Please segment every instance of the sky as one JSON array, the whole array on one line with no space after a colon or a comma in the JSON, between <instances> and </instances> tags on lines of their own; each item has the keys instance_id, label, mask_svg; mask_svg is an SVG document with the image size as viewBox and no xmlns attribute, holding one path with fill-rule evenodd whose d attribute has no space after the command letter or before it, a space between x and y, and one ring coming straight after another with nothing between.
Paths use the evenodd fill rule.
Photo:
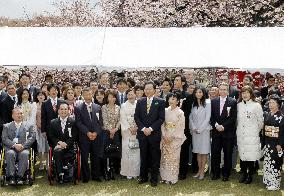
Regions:
<instances>
[{"instance_id":1,"label":"sky","mask_svg":"<svg viewBox=\"0 0 284 196\"><path fill-rule=\"evenodd\" d=\"M26 18L25 12L30 17L31 17L35 14L40 15L38 14L42 14L45 15L45 11L53 13L55 11L55 7L51 4L54 2L58 2L62 0L0 0L0 16L4 16L10 18ZM96 0L91 0L94 1L98 1Z\"/></svg>"}]
</instances>

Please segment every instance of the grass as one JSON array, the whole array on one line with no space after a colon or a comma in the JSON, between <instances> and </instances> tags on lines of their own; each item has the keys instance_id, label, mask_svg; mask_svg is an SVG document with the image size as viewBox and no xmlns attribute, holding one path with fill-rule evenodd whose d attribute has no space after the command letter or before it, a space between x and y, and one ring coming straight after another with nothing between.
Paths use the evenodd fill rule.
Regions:
<instances>
[{"instance_id":1,"label":"grass","mask_svg":"<svg viewBox=\"0 0 284 196\"><path fill-rule=\"evenodd\" d=\"M255 196L270 195L268 196L284 195L284 191L282 190L275 192L271 192L266 190L262 182L262 178L261 174L255 175L253 183L249 185L237 183L240 175L236 173L233 173L229 182L222 182L221 180L213 181L208 176L202 181L193 178L191 173L185 181L180 181L175 185L158 184L158 187L153 188L148 184L138 185L136 180L129 180L119 177L114 181L102 182L100 183L91 181L86 184L80 183L79 185L65 184L60 186L57 184L53 186L49 186L45 172L36 174L36 180L33 186L12 187L8 186L0 189L0 195L23 195L27 196L34 195L57 195L62 196L69 195L67 196L76 195L112 195L116 196L125 195L148 195L155 196L153 195L171 196L196 195L215 196L213 195L234 196L246 195ZM284 183L282 183L283 188Z\"/></svg>"}]
</instances>

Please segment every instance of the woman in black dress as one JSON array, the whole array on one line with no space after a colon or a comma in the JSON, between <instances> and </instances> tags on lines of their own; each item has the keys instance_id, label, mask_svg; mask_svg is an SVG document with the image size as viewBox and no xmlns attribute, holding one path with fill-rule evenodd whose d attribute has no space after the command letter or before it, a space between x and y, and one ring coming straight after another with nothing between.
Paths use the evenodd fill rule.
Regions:
<instances>
[{"instance_id":1,"label":"woman in black dress","mask_svg":"<svg viewBox=\"0 0 284 196\"><path fill-rule=\"evenodd\" d=\"M269 106L270 112L264 114L264 156L263 177L263 181L266 186L267 190L279 190L281 181L281 175L283 160L284 135L284 117L280 111L281 105L281 98L277 95L274 94L269 97Z\"/></svg>"}]
</instances>

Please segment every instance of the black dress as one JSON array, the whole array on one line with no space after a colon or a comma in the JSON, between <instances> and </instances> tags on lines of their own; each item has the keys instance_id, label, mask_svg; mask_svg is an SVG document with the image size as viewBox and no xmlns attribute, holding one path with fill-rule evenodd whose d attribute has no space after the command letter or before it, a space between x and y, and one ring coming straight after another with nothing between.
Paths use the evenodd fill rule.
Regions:
<instances>
[{"instance_id":1,"label":"black dress","mask_svg":"<svg viewBox=\"0 0 284 196\"><path fill-rule=\"evenodd\" d=\"M280 188L281 176L282 167L283 161L283 152L278 152L276 148L277 145L281 145L281 146L283 150L284 138L284 117L279 110L278 112L273 115L270 113L265 113L264 116L264 152L263 181L264 183L268 188L272 186L278 189Z\"/></svg>"}]
</instances>

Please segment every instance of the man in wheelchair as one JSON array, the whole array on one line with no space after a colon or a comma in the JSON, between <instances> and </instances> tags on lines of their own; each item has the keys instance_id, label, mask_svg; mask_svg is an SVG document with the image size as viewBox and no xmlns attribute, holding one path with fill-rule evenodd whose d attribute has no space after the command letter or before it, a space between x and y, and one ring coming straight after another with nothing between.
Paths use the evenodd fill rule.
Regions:
<instances>
[{"instance_id":1,"label":"man in wheelchair","mask_svg":"<svg viewBox=\"0 0 284 196\"><path fill-rule=\"evenodd\" d=\"M48 134L49 134L49 143L50 143L53 150L53 157L55 162L56 172L57 178L60 184L61 184L65 181L66 177L64 177L63 167L66 159L71 158L69 157L74 157L75 154L74 143L76 140L76 136L77 132L74 119L70 117L69 116L69 107L68 103L64 102L63 102L59 104L59 106L58 113L59 117L51 121L50 130Z\"/></svg>"},{"instance_id":2,"label":"man in wheelchair","mask_svg":"<svg viewBox=\"0 0 284 196\"><path fill-rule=\"evenodd\" d=\"M11 186L16 184L21 185L24 183L24 174L28 168L29 154L29 150L31 146L35 141L36 135L34 126L28 125L23 121L23 110L19 107L15 107L12 112L12 117L14 121L3 125L2 139L2 143L5 150L6 170L7 180ZM18 159L18 168L16 172L16 162Z\"/></svg>"}]
</instances>

